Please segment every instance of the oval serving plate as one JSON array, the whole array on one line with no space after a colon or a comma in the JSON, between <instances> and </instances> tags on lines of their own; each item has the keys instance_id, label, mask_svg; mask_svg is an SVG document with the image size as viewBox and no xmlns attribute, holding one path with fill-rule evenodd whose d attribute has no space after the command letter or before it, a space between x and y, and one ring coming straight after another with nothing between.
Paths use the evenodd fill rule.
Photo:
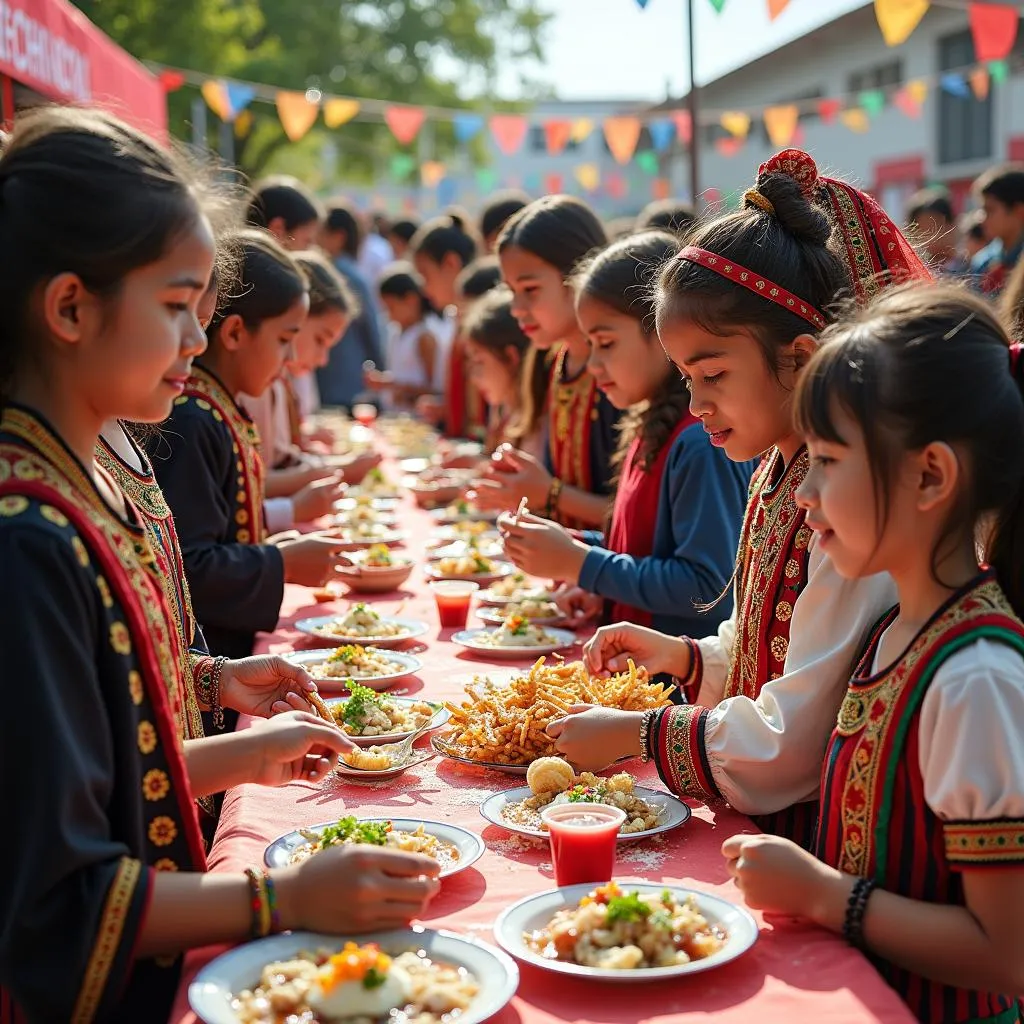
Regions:
<instances>
[{"instance_id":1,"label":"oval serving plate","mask_svg":"<svg viewBox=\"0 0 1024 1024\"><path fill-rule=\"evenodd\" d=\"M446 724L451 717L450 712L443 704L430 701L421 701L414 698L390 697L386 699L391 703L408 707L420 703L429 704L434 710L434 714L424 728L428 725L431 730L439 728ZM400 742L414 733L416 729L407 730L384 734L376 736L369 736L354 735L345 731L346 736L359 746L368 747ZM344 707L349 698L345 697L336 697L328 699L324 702L329 708L336 707Z\"/></svg>"},{"instance_id":2,"label":"oval serving plate","mask_svg":"<svg viewBox=\"0 0 1024 1024\"><path fill-rule=\"evenodd\" d=\"M573 646L577 641L575 634L564 629L550 629L546 630L553 638L552 642L536 645L510 646L493 646L478 642L481 636L494 634L495 628L476 628L456 632L451 638L452 642L477 654L486 655L499 660L528 658L548 654Z\"/></svg>"},{"instance_id":3,"label":"oval serving plate","mask_svg":"<svg viewBox=\"0 0 1024 1024\"><path fill-rule=\"evenodd\" d=\"M382 648L392 648L429 631L427 624L418 620L381 616L382 622L398 624L406 628L404 633L392 636L345 636L318 631L327 624L341 620L344 616L335 615L302 619L295 623L295 628L300 632L312 636L328 645L341 646L354 644Z\"/></svg>"},{"instance_id":4,"label":"oval serving plate","mask_svg":"<svg viewBox=\"0 0 1024 1024\"><path fill-rule=\"evenodd\" d=\"M316 681L318 690L324 693L347 693L349 677L318 677L310 669L329 660L327 649L296 651L283 655L290 662L304 667ZM423 666L418 658L405 653L388 651L386 657L398 666L394 672L376 677L351 680L376 691L385 691L396 681L421 670Z\"/></svg>"}]
</instances>

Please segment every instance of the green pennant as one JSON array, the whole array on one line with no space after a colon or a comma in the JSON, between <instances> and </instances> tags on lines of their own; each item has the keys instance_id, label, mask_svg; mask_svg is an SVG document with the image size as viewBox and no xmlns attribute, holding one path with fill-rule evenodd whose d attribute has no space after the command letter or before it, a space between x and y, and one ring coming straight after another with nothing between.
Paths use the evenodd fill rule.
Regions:
<instances>
[{"instance_id":1,"label":"green pennant","mask_svg":"<svg viewBox=\"0 0 1024 1024\"><path fill-rule=\"evenodd\" d=\"M863 91L859 94L858 99L859 104L870 117L874 117L881 113L885 108L886 104L886 96L883 90L877 89Z\"/></svg>"},{"instance_id":2,"label":"green pennant","mask_svg":"<svg viewBox=\"0 0 1024 1024\"><path fill-rule=\"evenodd\" d=\"M637 153L635 157L635 162L639 168L648 174L653 175L658 174L660 169L657 155L653 152L648 150Z\"/></svg>"},{"instance_id":3,"label":"green pennant","mask_svg":"<svg viewBox=\"0 0 1024 1024\"><path fill-rule=\"evenodd\" d=\"M498 174L493 168L479 168L475 173L475 179L477 188L481 194L485 195L492 191L496 186L498 182Z\"/></svg>"},{"instance_id":4,"label":"green pennant","mask_svg":"<svg viewBox=\"0 0 1024 1024\"><path fill-rule=\"evenodd\" d=\"M1006 60L989 61L988 68L992 81L999 84L1003 83L1007 80L1009 73L1009 66Z\"/></svg>"},{"instance_id":5,"label":"green pennant","mask_svg":"<svg viewBox=\"0 0 1024 1024\"><path fill-rule=\"evenodd\" d=\"M713 6L717 13L721 13L724 7L726 0L710 0L711 5Z\"/></svg>"},{"instance_id":6,"label":"green pennant","mask_svg":"<svg viewBox=\"0 0 1024 1024\"><path fill-rule=\"evenodd\" d=\"M390 162L390 173L392 178L400 181L406 178L415 168L417 164L416 158L408 154L399 153L392 156Z\"/></svg>"}]
</instances>

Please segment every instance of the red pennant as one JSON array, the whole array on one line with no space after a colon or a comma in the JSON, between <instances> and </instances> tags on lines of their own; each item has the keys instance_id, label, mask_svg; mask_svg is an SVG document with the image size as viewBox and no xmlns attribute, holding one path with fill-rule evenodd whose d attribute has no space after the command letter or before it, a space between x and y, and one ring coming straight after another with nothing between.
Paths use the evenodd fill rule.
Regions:
<instances>
[{"instance_id":1,"label":"red pennant","mask_svg":"<svg viewBox=\"0 0 1024 1024\"><path fill-rule=\"evenodd\" d=\"M652 198L656 200L661 200L669 198L671 194L671 183L669 179L665 178L654 178L651 187Z\"/></svg>"},{"instance_id":2,"label":"red pennant","mask_svg":"<svg viewBox=\"0 0 1024 1024\"><path fill-rule=\"evenodd\" d=\"M686 110L673 112L672 119L676 126L677 134L680 141L685 145L689 145L692 140L692 120L690 112Z\"/></svg>"},{"instance_id":3,"label":"red pennant","mask_svg":"<svg viewBox=\"0 0 1024 1024\"><path fill-rule=\"evenodd\" d=\"M158 80L164 91L168 93L176 91L182 87L185 83L184 75L180 72L167 69L159 73Z\"/></svg>"},{"instance_id":4,"label":"red pennant","mask_svg":"<svg viewBox=\"0 0 1024 1024\"><path fill-rule=\"evenodd\" d=\"M802 123L797 126L790 144L792 148L803 149L806 143L806 133Z\"/></svg>"},{"instance_id":5,"label":"red pennant","mask_svg":"<svg viewBox=\"0 0 1024 1024\"><path fill-rule=\"evenodd\" d=\"M402 106L391 106L386 109L384 115L385 121L398 142L403 145L408 145L415 139L425 120L425 113L421 108Z\"/></svg>"},{"instance_id":6,"label":"red pennant","mask_svg":"<svg viewBox=\"0 0 1024 1024\"><path fill-rule=\"evenodd\" d=\"M489 121L492 134L500 150L506 155L513 155L521 146L525 139L528 128L528 121L523 117L518 115L503 114L492 116Z\"/></svg>"},{"instance_id":7,"label":"red pennant","mask_svg":"<svg viewBox=\"0 0 1024 1024\"><path fill-rule=\"evenodd\" d=\"M549 194L559 194L563 192L563 176L559 173L553 172L545 175L544 182L545 192Z\"/></svg>"},{"instance_id":8,"label":"red pennant","mask_svg":"<svg viewBox=\"0 0 1024 1024\"><path fill-rule=\"evenodd\" d=\"M817 108L820 117L823 122L830 125L835 119L843 107L842 101L839 99L827 98L818 101Z\"/></svg>"},{"instance_id":9,"label":"red pennant","mask_svg":"<svg viewBox=\"0 0 1024 1024\"><path fill-rule=\"evenodd\" d=\"M626 182L622 174L618 172L614 172L608 175L605 183L607 194L614 199L620 199L624 198L628 191Z\"/></svg>"},{"instance_id":10,"label":"red pennant","mask_svg":"<svg viewBox=\"0 0 1024 1024\"><path fill-rule=\"evenodd\" d=\"M744 146L746 140L742 138L738 138L733 136L716 139L715 146L716 150L723 156L729 158L736 156Z\"/></svg>"},{"instance_id":11,"label":"red pennant","mask_svg":"<svg viewBox=\"0 0 1024 1024\"><path fill-rule=\"evenodd\" d=\"M543 124L548 155L558 155L563 151L571 138L572 130L572 122L565 120L549 120Z\"/></svg>"},{"instance_id":12,"label":"red pennant","mask_svg":"<svg viewBox=\"0 0 1024 1024\"><path fill-rule=\"evenodd\" d=\"M922 112L922 107L910 90L906 88L900 88L893 96L893 105L908 117L915 119L920 117Z\"/></svg>"},{"instance_id":13,"label":"red pennant","mask_svg":"<svg viewBox=\"0 0 1024 1024\"><path fill-rule=\"evenodd\" d=\"M995 4L974 2L969 4L969 18L977 62L1007 59L1013 48L1019 24L1019 11L1014 7Z\"/></svg>"}]
</instances>

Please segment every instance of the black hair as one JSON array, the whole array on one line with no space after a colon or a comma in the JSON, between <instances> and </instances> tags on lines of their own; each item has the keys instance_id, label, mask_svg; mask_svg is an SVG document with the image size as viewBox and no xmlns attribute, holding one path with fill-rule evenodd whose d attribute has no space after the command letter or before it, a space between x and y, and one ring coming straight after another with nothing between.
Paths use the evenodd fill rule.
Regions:
<instances>
[{"instance_id":1,"label":"black hair","mask_svg":"<svg viewBox=\"0 0 1024 1024\"><path fill-rule=\"evenodd\" d=\"M935 567L944 550L989 516L993 527L983 543L986 557L1016 613L1024 616L1024 447L1006 441L1024 436L1024 403L1020 377L1013 371L1007 337L988 304L960 287L917 284L887 290L865 308L823 332L821 347L800 376L794 406L796 427L803 435L838 444L848 443L835 424L836 411L843 410L862 430L876 490L876 520L880 533L888 519L893 480L901 453L920 449L933 442L944 442L966 457L959 497L931 556L933 576L940 583Z\"/></svg>"},{"instance_id":2,"label":"black hair","mask_svg":"<svg viewBox=\"0 0 1024 1024\"><path fill-rule=\"evenodd\" d=\"M530 203L530 197L524 192L516 190L507 190L492 195L482 208L480 215L479 226L480 235L485 239L497 233L511 217Z\"/></svg>"},{"instance_id":3,"label":"black hair","mask_svg":"<svg viewBox=\"0 0 1024 1024\"><path fill-rule=\"evenodd\" d=\"M413 254L426 256L434 262L440 264L449 253L454 253L464 266L472 262L478 252L478 242L467 226L467 221L461 213L453 210L426 222L417 231L410 241L410 248Z\"/></svg>"},{"instance_id":4,"label":"black hair","mask_svg":"<svg viewBox=\"0 0 1024 1024\"><path fill-rule=\"evenodd\" d=\"M611 218L605 222L605 231L609 241L618 241L628 237L634 234L636 230L634 217L626 216Z\"/></svg>"},{"instance_id":5,"label":"black hair","mask_svg":"<svg viewBox=\"0 0 1024 1024\"><path fill-rule=\"evenodd\" d=\"M308 290L307 276L297 262L266 229L242 228L228 237L227 242L237 247L241 255L239 283L228 295L221 291L216 311L207 332L211 346L216 343L221 325L229 316L238 315L249 330L253 330L266 320L282 315Z\"/></svg>"},{"instance_id":6,"label":"black hair","mask_svg":"<svg viewBox=\"0 0 1024 1024\"><path fill-rule=\"evenodd\" d=\"M908 205L907 222L912 223L922 216L928 214L936 215L949 223L955 222L955 215L951 199L947 191L940 188L928 188L915 193L910 199Z\"/></svg>"},{"instance_id":7,"label":"black hair","mask_svg":"<svg viewBox=\"0 0 1024 1024\"><path fill-rule=\"evenodd\" d=\"M646 230L662 229L679 236L686 232L698 218L693 205L682 200L673 198L651 201L636 218L634 230L638 232Z\"/></svg>"},{"instance_id":8,"label":"black hair","mask_svg":"<svg viewBox=\"0 0 1024 1024\"><path fill-rule=\"evenodd\" d=\"M977 209L965 214L961 217L959 228L964 236L975 241L984 242L986 238L984 226L985 215L983 210Z\"/></svg>"},{"instance_id":9,"label":"black hair","mask_svg":"<svg viewBox=\"0 0 1024 1024\"><path fill-rule=\"evenodd\" d=\"M309 316L314 317L332 310L340 311L352 319L360 314L360 306L358 300L343 277L319 250L308 250L293 254L293 258L306 275L310 300Z\"/></svg>"},{"instance_id":10,"label":"black hair","mask_svg":"<svg viewBox=\"0 0 1024 1024\"><path fill-rule=\"evenodd\" d=\"M614 243L580 266L572 280L578 303L581 296L588 296L622 314L638 321L643 331L651 337L656 333L653 283L666 261L672 258L679 246L678 238L669 232L648 230ZM656 393L647 401L628 411L619 423L619 443L613 458L613 465L621 466L633 441L639 436L641 440L638 456L643 470L649 470L689 407L689 392L681 376L666 364L666 375ZM655 350L651 358L665 358L655 336Z\"/></svg>"},{"instance_id":11,"label":"black hair","mask_svg":"<svg viewBox=\"0 0 1024 1024\"><path fill-rule=\"evenodd\" d=\"M475 259L460 272L455 281L455 292L469 299L475 299L479 298L498 286L502 281L499 260L494 256L486 256Z\"/></svg>"},{"instance_id":12,"label":"black hair","mask_svg":"<svg viewBox=\"0 0 1024 1024\"><path fill-rule=\"evenodd\" d=\"M401 239L406 243L410 243L420 226L418 222L414 220L405 218L392 222L389 229L388 234L394 235Z\"/></svg>"},{"instance_id":13,"label":"black hair","mask_svg":"<svg viewBox=\"0 0 1024 1024\"><path fill-rule=\"evenodd\" d=\"M604 226L588 205L581 200L567 195L549 195L534 201L514 215L505 225L497 239L496 250L501 253L512 247L520 248L556 268L567 278L581 260L591 252L606 245L608 241Z\"/></svg>"},{"instance_id":14,"label":"black hair","mask_svg":"<svg viewBox=\"0 0 1024 1024\"><path fill-rule=\"evenodd\" d=\"M401 298L414 294L418 296L420 300L421 316L425 316L434 310L424 291L422 279L411 264L401 261L392 264L385 268L378 281L378 291L381 296L390 296Z\"/></svg>"},{"instance_id":15,"label":"black hair","mask_svg":"<svg viewBox=\"0 0 1024 1024\"><path fill-rule=\"evenodd\" d=\"M1024 163L1008 163L991 168L980 175L973 184L973 191L980 196L989 196L1009 207L1024 203Z\"/></svg>"},{"instance_id":16,"label":"black hair","mask_svg":"<svg viewBox=\"0 0 1024 1024\"><path fill-rule=\"evenodd\" d=\"M343 231L345 235L344 252L353 259L357 258L363 235L362 225L354 207L344 199L334 199L328 203L325 215L324 226L326 231L331 232Z\"/></svg>"},{"instance_id":17,"label":"black hair","mask_svg":"<svg viewBox=\"0 0 1024 1024\"><path fill-rule=\"evenodd\" d=\"M789 291L832 319L830 307L840 295L852 289L846 262L831 247L833 224L827 215L804 195L794 177L776 171L758 175L756 190L774 209L770 214L754 204L694 226L686 237L687 244L706 250L735 263ZM748 331L760 344L770 371L777 376L780 370L779 348L801 334L816 333L813 326L795 313L700 264L674 258L665 265L655 288L658 327L675 318L688 320L710 334L725 336L739 328Z\"/></svg>"},{"instance_id":18,"label":"black hair","mask_svg":"<svg viewBox=\"0 0 1024 1024\"><path fill-rule=\"evenodd\" d=\"M113 116L91 109L48 106L20 114L0 162L0 296L5 314L0 319L0 398L8 394L26 361L38 357L40 325L34 321L31 299L41 283L63 272L77 274L92 293L114 299L128 274L160 259L181 235L189 231L203 215L198 179L188 162Z\"/></svg>"},{"instance_id":19,"label":"black hair","mask_svg":"<svg viewBox=\"0 0 1024 1024\"><path fill-rule=\"evenodd\" d=\"M253 187L253 194L247 214L247 221L251 226L268 227L276 219L282 219L287 232L321 219L323 214L319 204L312 194L298 179L288 176L273 176L258 181Z\"/></svg>"}]
</instances>

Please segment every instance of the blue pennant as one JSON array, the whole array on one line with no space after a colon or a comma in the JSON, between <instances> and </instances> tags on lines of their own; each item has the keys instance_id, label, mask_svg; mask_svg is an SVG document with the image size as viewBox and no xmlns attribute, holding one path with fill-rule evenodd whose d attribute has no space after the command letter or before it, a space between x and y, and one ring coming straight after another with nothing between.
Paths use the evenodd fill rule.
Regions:
<instances>
[{"instance_id":1,"label":"blue pennant","mask_svg":"<svg viewBox=\"0 0 1024 1024\"><path fill-rule=\"evenodd\" d=\"M972 95L970 87L967 83L960 75L953 73L943 74L940 81L942 89L954 96L962 98L969 99Z\"/></svg>"},{"instance_id":2,"label":"blue pennant","mask_svg":"<svg viewBox=\"0 0 1024 1024\"><path fill-rule=\"evenodd\" d=\"M668 149L676 137L676 126L672 120L655 120L648 123L648 128L654 149L660 152Z\"/></svg>"},{"instance_id":3,"label":"blue pennant","mask_svg":"<svg viewBox=\"0 0 1024 1024\"><path fill-rule=\"evenodd\" d=\"M461 143L467 143L481 131L484 125L484 120L482 116L475 114L456 114L453 119L453 126L456 139Z\"/></svg>"}]
</instances>

